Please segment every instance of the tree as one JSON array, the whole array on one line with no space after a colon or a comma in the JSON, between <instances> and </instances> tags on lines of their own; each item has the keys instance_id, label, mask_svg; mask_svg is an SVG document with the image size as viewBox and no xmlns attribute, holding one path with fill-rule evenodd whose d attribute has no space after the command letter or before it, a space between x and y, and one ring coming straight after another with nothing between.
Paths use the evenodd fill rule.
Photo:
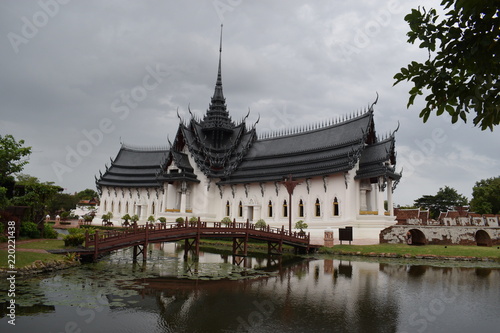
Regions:
<instances>
[{"instance_id":1,"label":"tree","mask_svg":"<svg viewBox=\"0 0 500 333\"><path fill-rule=\"evenodd\" d=\"M500 176L495 178L484 179L477 182L473 188L472 198L471 203L471 210L477 213L482 214L500 214Z\"/></svg>"},{"instance_id":2,"label":"tree","mask_svg":"<svg viewBox=\"0 0 500 333\"><path fill-rule=\"evenodd\" d=\"M27 177L21 177L22 181L18 181L16 184L16 189L14 196L11 200L11 204L19 206L27 206L31 207L31 216L28 217L33 221L37 222L43 219L50 211L50 204L56 195L64 189L53 184L53 182L48 182L40 183L36 177L25 175Z\"/></svg>"},{"instance_id":3,"label":"tree","mask_svg":"<svg viewBox=\"0 0 500 333\"><path fill-rule=\"evenodd\" d=\"M469 112L476 112L472 122L482 130L491 129L500 123L500 40L500 0L442 0L441 4L447 12L444 19L438 22L439 17L435 9L413 9L405 18L411 29L408 33L408 42L414 44L416 40L420 41L419 47L428 50L428 59L423 63L414 61L394 76L395 85L404 80L413 82L407 107L412 105L416 96L426 94L426 105L421 111L419 116L426 122L433 111L438 117L445 112L451 114L451 123L456 123L460 117L466 123Z\"/></svg>"},{"instance_id":4,"label":"tree","mask_svg":"<svg viewBox=\"0 0 500 333\"><path fill-rule=\"evenodd\" d=\"M431 218L436 218L439 216L440 212L454 209L454 207L461 206L466 206L468 203L468 199L464 196L460 194L454 189L450 187L446 186L444 188L440 188L436 195L425 195L419 198L414 201L415 206L420 208L429 209Z\"/></svg>"},{"instance_id":5,"label":"tree","mask_svg":"<svg viewBox=\"0 0 500 333\"><path fill-rule=\"evenodd\" d=\"M29 161L25 158L31 154L31 147L23 147L24 143L24 140L20 140L17 142L12 135L6 135L4 136L0 135L0 185L7 181L11 178L13 174L20 172Z\"/></svg>"},{"instance_id":6,"label":"tree","mask_svg":"<svg viewBox=\"0 0 500 333\"><path fill-rule=\"evenodd\" d=\"M64 193L56 193L52 198L48 204L48 206L50 214L55 214L61 211L69 211L76 208L75 207L79 200L78 199L75 195Z\"/></svg>"},{"instance_id":7,"label":"tree","mask_svg":"<svg viewBox=\"0 0 500 333\"><path fill-rule=\"evenodd\" d=\"M94 198L98 198L99 197L98 193L94 190L90 189L86 189L82 191L81 191L76 194L76 196L78 199L79 200L90 200Z\"/></svg>"}]
</instances>

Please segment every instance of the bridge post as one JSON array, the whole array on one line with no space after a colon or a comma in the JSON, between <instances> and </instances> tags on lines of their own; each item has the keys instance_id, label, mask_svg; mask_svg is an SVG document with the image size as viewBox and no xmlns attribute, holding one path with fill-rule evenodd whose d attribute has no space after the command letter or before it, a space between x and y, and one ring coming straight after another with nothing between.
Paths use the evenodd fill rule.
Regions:
<instances>
[{"instance_id":1,"label":"bridge post","mask_svg":"<svg viewBox=\"0 0 500 333\"><path fill-rule=\"evenodd\" d=\"M94 251L93 260L96 261L97 261L98 255L98 238L99 240L98 230L96 230L94 236Z\"/></svg>"},{"instance_id":2,"label":"bridge post","mask_svg":"<svg viewBox=\"0 0 500 333\"><path fill-rule=\"evenodd\" d=\"M148 244L149 232L149 228L147 224L146 223L145 232L145 240L143 246L143 261L146 261L147 259L147 252Z\"/></svg>"}]
</instances>

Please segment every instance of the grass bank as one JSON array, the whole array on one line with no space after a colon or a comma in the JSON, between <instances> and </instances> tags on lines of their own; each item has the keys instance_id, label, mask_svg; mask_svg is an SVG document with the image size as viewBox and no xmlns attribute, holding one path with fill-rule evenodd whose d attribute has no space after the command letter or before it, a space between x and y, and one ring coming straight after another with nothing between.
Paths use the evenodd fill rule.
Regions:
<instances>
[{"instance_id":1,"label":"grass bank","mask_svg":"<svg viewBox=\"0 0 500 333\"><path fill-rule=\"evenodd\" d=\"M33 264L37 260L45 261L52 260L60 260L64 258L63 256L55 254L47 253L33 252L18 250L21 249L45 250L64 249L64 241L55 239L41 239L24 243L16 243L15 260L15 267L18 268ZM12 257L9 258L9 254L7 249L0 249L0 268L8 268L8 259L12 259Z\"/></svg>"},{"instance_id":2,"label":"grass bank","mask_svg":"<svg viewBox=\"0 0 500 333\"><path fill-rule=\"evenodd\" d=\"M15 267L18 268L33 264L37 260L45 261L52 260L62 260L64 256L53 254L48 253L44 253L26 252L16 251L15 259L16 259ZM0 268L8 268L8 254L7 250L0 250Z\"/></svg>"},{"instance_id":3,"label":"grass bank","mask_svg":"<svg viewBox=\"0 0 500 333\"><path fill-rule=\"evenodd\" d=\"M409 257L424 257L429 258L433 256L440 257L455 257L459 258L463 257L476 258L487 258L500 261L500 250L496 247L486 247L470 246L450 245L446 246L440 245L411 246L404 244L378 244L376 245L336 245L330 248L324 247L320 248L319 253L328 254L353 255L372 255Z\"/></svg>"}]
</instances>

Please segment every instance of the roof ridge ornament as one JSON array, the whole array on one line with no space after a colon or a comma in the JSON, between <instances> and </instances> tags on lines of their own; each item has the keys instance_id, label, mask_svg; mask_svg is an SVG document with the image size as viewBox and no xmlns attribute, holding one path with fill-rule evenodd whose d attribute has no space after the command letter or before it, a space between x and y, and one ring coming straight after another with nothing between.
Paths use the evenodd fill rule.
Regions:
<instances>
[{"instance_id":1,"label":"roof ridge ornament","mask_svg":"<svg viewBox=\"0 0 500 333\"><path fill-rule=\"evenodd\" d=\"M379 95L377 91L376 93L376 99L371 105L369 109L369 111L373 111L373 107L376 103L377 104L379 97Z\"/></svg>"}]
</instances>

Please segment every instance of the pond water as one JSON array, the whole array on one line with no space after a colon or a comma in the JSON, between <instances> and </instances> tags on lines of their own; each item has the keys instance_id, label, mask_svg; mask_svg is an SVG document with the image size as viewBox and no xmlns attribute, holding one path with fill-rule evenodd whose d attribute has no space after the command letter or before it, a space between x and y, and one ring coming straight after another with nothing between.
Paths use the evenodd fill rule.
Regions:
<instances>
[{"instance_id":1,"label":"pond water","mask_svg":"<svg viewBox=\"0 0 500 333\"><path fill-rule=\"evenodd\" d=\"M0 308L0 332L251 332L490 332L497 331L500 326L500 266L489 263L475 263L480 267L469 267L465 264L416 261L381 260L363 261L354 258L317 256L310 258L257 256L237 260L225 251L203 252L197 262L190 257L185 260L181 248L175 244L151 245L148 262L133 262L131 250L118 251L96 263L65 271L16 280L16 327L9 324L6 312L8 284L4 278L0 283L0 302L6 305Z\"/></svg>"}]
</instances>

